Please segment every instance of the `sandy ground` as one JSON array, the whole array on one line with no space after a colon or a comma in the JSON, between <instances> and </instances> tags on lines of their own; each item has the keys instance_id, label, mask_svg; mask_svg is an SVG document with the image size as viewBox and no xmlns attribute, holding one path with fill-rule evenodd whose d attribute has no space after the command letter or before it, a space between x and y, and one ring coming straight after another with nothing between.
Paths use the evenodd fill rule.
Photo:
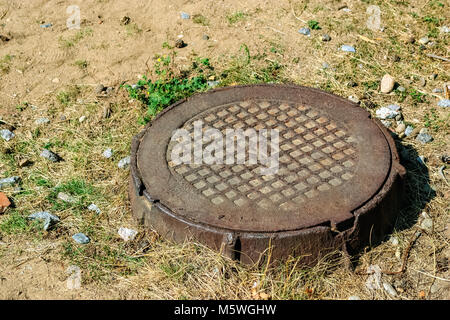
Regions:
<instances>
[{"instance_id":1,"label":"sandy ground","mask_svg":"<svg viewBox=\"0 0 450 320\"><path fill-rule=\"evenodd\" d=\"M339 41L324 43L320 53L315 54L313 47L305 44L297 31L303 24L293 14L289 0L277 1L276 7L272 1L178 1L119 1L97 0L46 1L42 0L23 1L0 0L0 33L11 37L10 41L0 43L0 59L9 54L11 58L8 72L0 73L0 116L18 125L31 121L17 113L16 106L24 102L39 106L42 113L53 106L48 97L71 85L77 84L94 88L100 83L117 88L123 83L135 81L149 70L152 57L161 51L162 43L167 42L172 45L181 35L188 47L177 50L177 62L181 64L194 54L205 57L214 57L219 62L238 51L243 42L255 52L273 41L283 46L288 73L293 80L301 81L309 70L320 68L324 60L323 55L328 52L327 62L342 59L342 54L335 49L342 43L354 44L359 38L353 34L328 32L333 39L339 37ZM119 278L107 283L88 283L83 285L83 290L71 290L67 286L69 264L48 258L48 253L57 250L57 245L50 240L35 242L19 239L3 243L0 237L0 299L129 299L158 297L157 293L140 290L143 284L135 283L132 277L128 279ZM80 30L67 30L67 5L79 5L82 21ZM179 14L183 11L192 14L201 13L210 19L208 27L196 24L191 20L182 20ZM225 16L238 11L254 15L252 19L230 25ZM343 3L339 1L323 1L323 7L331 12L334 18L345 17L346 13L335 9ZM449 288L444 281L439 289L440 297L444 297ZM76 65L76 61L87 61L88 67L82 70ZM358 10L359 2L346 1L352 10ZM131 21L127 26L121 25L121 19L125 16L131 17ZM314 17L310 11L302 14L301 19L308 20ZM43 23L52 23L52 28L40 28ZM310 76L306 83L314 86L315 80ZM436 70L442 73L447 72L437 65ZM438 276L449 278L448 271ZM209 35L209 40L202 39L205 34ZM386 67L392 62L386 61Z\"/></svg>"}]
</instances>

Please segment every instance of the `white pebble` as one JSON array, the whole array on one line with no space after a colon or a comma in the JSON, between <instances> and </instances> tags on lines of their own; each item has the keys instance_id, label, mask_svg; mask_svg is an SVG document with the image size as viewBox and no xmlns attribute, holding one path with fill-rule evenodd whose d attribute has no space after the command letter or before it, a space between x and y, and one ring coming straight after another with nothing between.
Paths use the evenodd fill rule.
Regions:
<instances>
[{"instance_id":1,"label":"white pebble","mask_svg":"<svg viewBox=\"0 0 450 320\"><path fill-rule=\"evenodd\" d=\"M130 241L134 239L137 234L137 230L136 232L135 230L122 227L120 227L118 231L119 236L125 241Z\"/></svg>"}]
</instances>

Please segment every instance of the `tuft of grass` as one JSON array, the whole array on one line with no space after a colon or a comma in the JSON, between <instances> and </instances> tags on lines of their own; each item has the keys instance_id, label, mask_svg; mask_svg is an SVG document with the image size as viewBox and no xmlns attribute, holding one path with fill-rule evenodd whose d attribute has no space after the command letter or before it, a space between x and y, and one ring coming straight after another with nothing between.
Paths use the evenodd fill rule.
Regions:
<instances>
[{"instance_id":1,"label":"tuft of grass","mask_svg":"<svg viewBox=\"0 0 450 320\"><path fill-rule=\"evenodd\" d=\"M74 62L74 65L78 67L83 70L84 68L85 70L88 66L88 62L85 60L78 60Z\"/></svg>"},{"instance_id":2,"label":"tuft of grass","mask_svg":"<svg viewBox=\"0 0 450 320\"><path fill-rule=\"evenodd\" d=\"M136 23L133 23L125 25L125 29L128 36L131 36L136 35L142 33L143 30L139 28L139 27Z\"/></svg>"},{"instance_id":3,"label":"tuft of grass","mask_svg":"<svg viewBox=\"0 0 450 320\"><path fill-rule=\"evenodd\" d=\"M195 14L192 18L194 23L199 24L204 26L208 26L209 25L209 21L206 17L201 14Z\"/></svg>"},{"instance_id":4,"label":"tuft of grass","mask_svg":"<svg viewBox=\"0 0 450 320\"><path fill-rule=\"evenodd\" d=\"M309 20L307 23L308 27L312 30L319 30L322 28L319 26L319 22L314 20Z\"/></svg>"},{"instance_id":5,"label":"tuft of grass","mask_svg":"<svg viewBox=\"0 0 450 320\"><path fill-rule=\"evenodd\" d=\"M231 25L243 20L249 15L241 11L239 11L234 13L233 13L226 16L226 18L229 24Z\"/></svg>"},{"instance_id":6,"label":"tuft of grass","mask_svg":"<svg viewBox=\"0 0 450 320\"><path fill-rule=\"evenodd\" d=\"M202 59L198 58L192 62L191 68L179 74L176 74L171 63L172 59L168 56L162 56L156 55L155 60L154 69L155 79L153 80L144 76L135 86L125 85L125 87L128 91L131 98L137 99L147 106L147 111L142 120L144 123L148 121L167 106L181 99L189 96L197 92L202 91L207 89L207 78L212 70L209 59Z\"/></svg>"},{"instance_id":7,"label":"tuft of grass","mask_svg":"<svg viewBox=\"0 0 450 320\"><path fill-rule=\"evenodd\" d=\"M86 28L81 30L80 30L73 36L66 39L61 36L59 39L60 46L63 48L69 48L73 47L83 39L87 37L88 36L92 36L94 31L90 28Z\"/></svg>"},{"instance_id":8,"label":"tuft of grass","mask_svg":"<svg viewBox=\"0 0 450 320\"><path fill-rule=\"evenodd\" d=\"M4 56L0 59L0 73L3 74L7 74L10 70L10 65L13 57L10 55L8 54Z\"/></svg>"}]
</instances>

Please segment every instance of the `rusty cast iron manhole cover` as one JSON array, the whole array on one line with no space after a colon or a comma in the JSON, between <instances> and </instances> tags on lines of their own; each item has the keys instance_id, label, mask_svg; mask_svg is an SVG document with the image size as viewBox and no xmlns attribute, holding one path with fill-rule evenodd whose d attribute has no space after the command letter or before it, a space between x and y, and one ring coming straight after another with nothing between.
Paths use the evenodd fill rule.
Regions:
<instances>
[{"instance_id":1,"label":"rusty cast iron manhole cover","mask_svg":"<svg viewBox=\"0 0 450 320\"><path fill-rule=\"evenodd\" d=\"M394 142L387 131L378 120L372 120L369 113L348 100L311 88L281 85L255 85L223 88L194 96L173 105L164 111L133 140L130 197L135 217L142 223L154 229L164 236L179 242L189 238L203 243L232 258L248 263L256 262L270 245L272 258L305 255L304 263L312 263L331 250L338 249L354 252L370 241L375 242L391 229L398 210L404 168L400 165Z\"/></svg>"}]
</instances>

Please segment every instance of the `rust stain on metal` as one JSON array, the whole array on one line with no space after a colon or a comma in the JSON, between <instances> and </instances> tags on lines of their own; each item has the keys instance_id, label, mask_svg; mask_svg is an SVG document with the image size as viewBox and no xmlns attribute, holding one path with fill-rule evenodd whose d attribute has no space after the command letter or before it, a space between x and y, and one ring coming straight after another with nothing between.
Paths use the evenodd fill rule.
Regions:
<instances>
[{"instance_id":1,"label":"rust stain on metal","mask_svg":"<svg viewBox=\"0 0 450 320\"><path fill-rule=\"evenodd\" d=\"M369 113L347 100L316 89L286 85L255 85L216 89L178 102L165 110L133 140L130 187L130 197L135 217L140 222L156 230L161 234L176 241L192 238L222 252L226 256L248 263L257 262L270 243L273 247L272 257L283 258L292 255L306 255L304 263L312 264L329 251L339 249L355 252L370 241L374 241L389 232L398 210L404 168L400 165L394 142L385 128L376 120L370 119ZM279 168L275 174L262 174L262 163L249 163L248 158L242 163L176 163L170 158L176 141L171 140L174 130L182 129L193 138L195 124L200 120L203 132L212 128L225 135L227 129L277 130L279 134L278 153ZM240 142L247 153L251 150L245 140ZM207 145L211 140L201 140Z\"/></svg>"}]
</instances>

